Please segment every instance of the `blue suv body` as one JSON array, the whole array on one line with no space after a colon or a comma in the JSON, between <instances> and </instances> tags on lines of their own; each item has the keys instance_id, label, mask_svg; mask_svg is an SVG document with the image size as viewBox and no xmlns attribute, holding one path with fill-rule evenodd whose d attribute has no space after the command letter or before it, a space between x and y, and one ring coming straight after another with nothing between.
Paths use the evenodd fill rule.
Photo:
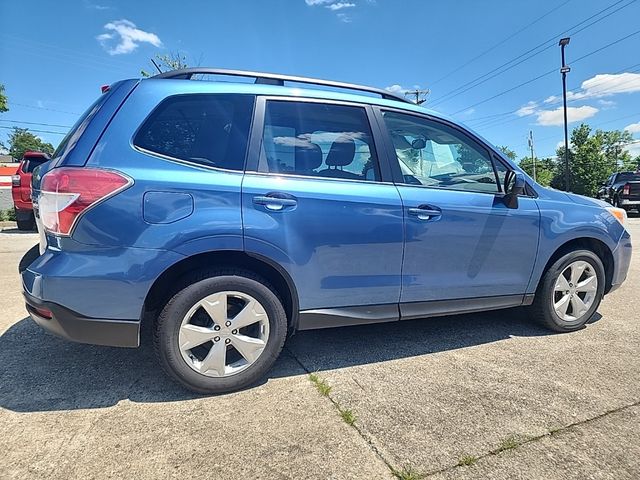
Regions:
<instances>
[{"instance_id":1,"label":"blue suv body","mask_svg":"<svg viewBox=\"0 0 640 480\"><path fill-rule=\"evenodd\" d=\"M23 262L22 279L27 308L33 319L46 329L74 341L136 348L142 321L152 322L160 363L171 376L194 391L221 392L243 387L266 373L281 350L288 331L390 321L527 305L533 316L555 331L570 331L582 327L595 312L603 295L618 287L626 277L632 251L624 212L592 199L540 187L490 143L461 125L384 91L354 85L269 74L193 69L171 72L150 79L121 81L111 86L81 118L61 144L51 161L33 176L33 195L41 239L40 252ZM195 74L219 74L257 78L255 84L190 80ZM290 81L351 90L355 93L283 85Z\"/></svg>"}]
</instances>

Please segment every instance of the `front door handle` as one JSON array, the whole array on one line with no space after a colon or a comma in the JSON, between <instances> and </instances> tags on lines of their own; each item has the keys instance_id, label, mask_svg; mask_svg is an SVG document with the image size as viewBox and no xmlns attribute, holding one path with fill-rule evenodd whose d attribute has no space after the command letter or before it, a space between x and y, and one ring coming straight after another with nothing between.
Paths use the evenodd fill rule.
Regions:
<instances>
[{"instance_id":1,"label":"front door handle","mask_svg":"<svg viewBox=\"0 0 640 480\"><path fill-rule=\"evenodd\" d=\"M439 208L427 205L423 205L413 208L408 208L408 214L415 217L419 220L435 220L442 216L442 212Z\"/></svg>"},{"instance_id":2,"label":"front door handle","mask_svg":"<svg viewBox=\"0 0 640 480\"><path fill-rule=\"evenodd\" d=\"M293 207L297 205L297 202L295 198L266 195L264 196L259 196L253 197L253 203L257 205L262 205L267 209L271 211L281 211L288 207Z\"/></svg>"}]
</instances>

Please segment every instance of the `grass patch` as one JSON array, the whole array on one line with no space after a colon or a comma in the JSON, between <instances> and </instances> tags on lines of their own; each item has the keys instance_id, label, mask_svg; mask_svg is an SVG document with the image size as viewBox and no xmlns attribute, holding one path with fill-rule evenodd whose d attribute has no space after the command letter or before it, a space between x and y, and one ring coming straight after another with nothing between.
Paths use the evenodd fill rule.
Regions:
<instances>
[{"instance_id":1,"label":"grass patch","mask_svg":"<svg viewBox=\"0 0 640 480\"><path fill-rule=\"evenodd\" d=\"M517 437L513 436L510 436L503 440L501 444L499 446L496 451L496 453L513 449L519 446L520 442Z\"/></svg>"},{"instance_id":2,"label":"grass patch","mask_svg":"<svg viewBox=\"0 0 640 480\"><path fill-rule=\"evenodd\" d=\"M478 457L471 455L464 455L459 461L457 465L460 466L469 466L473 465L477 462L478 458Z\"/></svg>"},{"instance_id":3,"label":"grass patch","mask_svg":"<svg viewBox=\"0 0 640 480\"><path fill-rule=\"evenodd\" d=\"M16 219L15 210L12 208L4 210L0 210L0 221L15 221Z\"/></svg>"},{"instance_id":4,"label":"grass patch","mask_svg":"<svg viewBox=\"0 0 640 480\"><path fill-rule=\"evenodd\" d=\"M427 475L420 473L410 466L404 466L401 470L397 470L392 467L392 473L394 477L400 480L423 480Z\"/></svg>"},{"instance_id":5,"label":"grass patch","mask_svg":"<svg viewBox=\"0 0 640 480\"><path fill-rule=\"evenodd\" d=\"M353 426L356 420L356 417L352 410L348 409L339 409L340 414L345 423L349 424L347 425Z\"/></svg>"},{"instance_id":6,"label":"grass patch","mask_svg":"<svg viewBox=\"0 0 640 480\"><path fill-rule=\"evenodd\" d=\"M310 373L309 376L309 380L313 383L320 394L324 396L328 396L331 390L331 386L323 379L322 379L315 373Z\"/></svg>"}]
</instances>

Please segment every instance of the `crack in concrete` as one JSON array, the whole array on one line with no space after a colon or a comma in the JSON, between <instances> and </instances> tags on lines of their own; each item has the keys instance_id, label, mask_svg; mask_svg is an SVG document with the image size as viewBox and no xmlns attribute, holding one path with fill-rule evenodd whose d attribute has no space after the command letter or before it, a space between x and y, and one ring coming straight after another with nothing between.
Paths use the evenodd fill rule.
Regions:
<instances>
[{"instance_id":1,"label":"crack in concrete","mask_svg":"<svg viewBox=\"0 0 640 480\"><path fill-rule=\"evenodd\" d=\"M395 472L397 471L390 462L380 451L356 424L349 425L349 427L353 428L366 443L370 449L387 467L390 471L391 474L395 476ZM308 375L312 373L292 351L285 346L284 348L288 353ZM329 395L325 396L327 397L339 414L342 410L341 405Z\"/></svg>"},{"instance_id":2,"label":"crack in concrete","mask_svg":"<svg viewBox=\"0 0 640 480\"><path fill-rule=\"evenodd\" d=\"M587 419L569 424L537 436L532 436L517 442L516 446L507 449L499 447L481 455L476 456L474 464L487 457L499 454L508 450L517 450L523 446L540 440L544 438L555 436L565 431L591 423L607 416L636 406L640 406L640 401L636 402L603 412L603 413ZM367 444L374 454L389 468L391 473L395 476L397 471L392 464L373 443L369 437L356 425L352 423L351 427L355 429L359 435ZM425 478L459 468L465 466L458 463L436 470L421 474L421 478ZM312 373L292 351L285 346L284 348L287 352L308 375ZM326 396L340 414L342 410L342 406L329 395ZM360 384L356 381L357 385L364 390Z\"/></svg>"},{"instance_id":3,"label":"crack in concrete","mask_svg":"<svg viewBox=\"0 0 640 480\"><path fill-rule=\"evenodd\" d=\"M476 464L482 459L490 456L497 455L507 450L516 451L521 447L548 437L553 437L562 433L568 430L582 426L601 419L615 413L620 412L632 407L640 406L640 401L636 402L603 412L603 413L587 419L569 424L563 427L549 431L543 434L529 437L520 441L512 448L505 449L499 447L481 455L476 456L474 464ZM465 466L458 464L449 466L423 474L427 477L453 470Z\"/></svg>"}]
</instances>

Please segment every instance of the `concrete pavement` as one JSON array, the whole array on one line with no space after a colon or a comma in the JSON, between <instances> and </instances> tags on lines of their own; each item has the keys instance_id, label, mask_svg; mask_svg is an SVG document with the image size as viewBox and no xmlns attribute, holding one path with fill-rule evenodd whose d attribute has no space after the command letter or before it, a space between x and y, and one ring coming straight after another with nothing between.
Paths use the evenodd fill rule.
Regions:
<instances>
[{"instance_id":1,"label":"concrete pavement","mask_svg":"<svg viewBox=\"0 0 640 480\"><path fill-rule=\"evenodd\" d=\"M639 411L640 393L639 256L636 251L626 285L603 300L597 320L579 332L556 336L530 323L519 309L454 317L299 333L288 341L283 355L266 381L250 390L216 397L193 396L170 383L158 370L149 345L131 350L71 344L46 334L25 316L16 265L22 253L38 241L36 234L0 233L0 282L4 287L0 330L0 450L6 453L0 461L0 471L9 478L145 478L203 476L216 478L387 478L404 470L441 478L640 478L640 432ZM315 372L332 387L328 399L318 394L306 373ZM341 420L338 409L351 410L356 419L353 427ZM630 219L632 235L640 236L640 219ZM462 460L473 465L457 466Z\"/></svg>"}]
</instances>

